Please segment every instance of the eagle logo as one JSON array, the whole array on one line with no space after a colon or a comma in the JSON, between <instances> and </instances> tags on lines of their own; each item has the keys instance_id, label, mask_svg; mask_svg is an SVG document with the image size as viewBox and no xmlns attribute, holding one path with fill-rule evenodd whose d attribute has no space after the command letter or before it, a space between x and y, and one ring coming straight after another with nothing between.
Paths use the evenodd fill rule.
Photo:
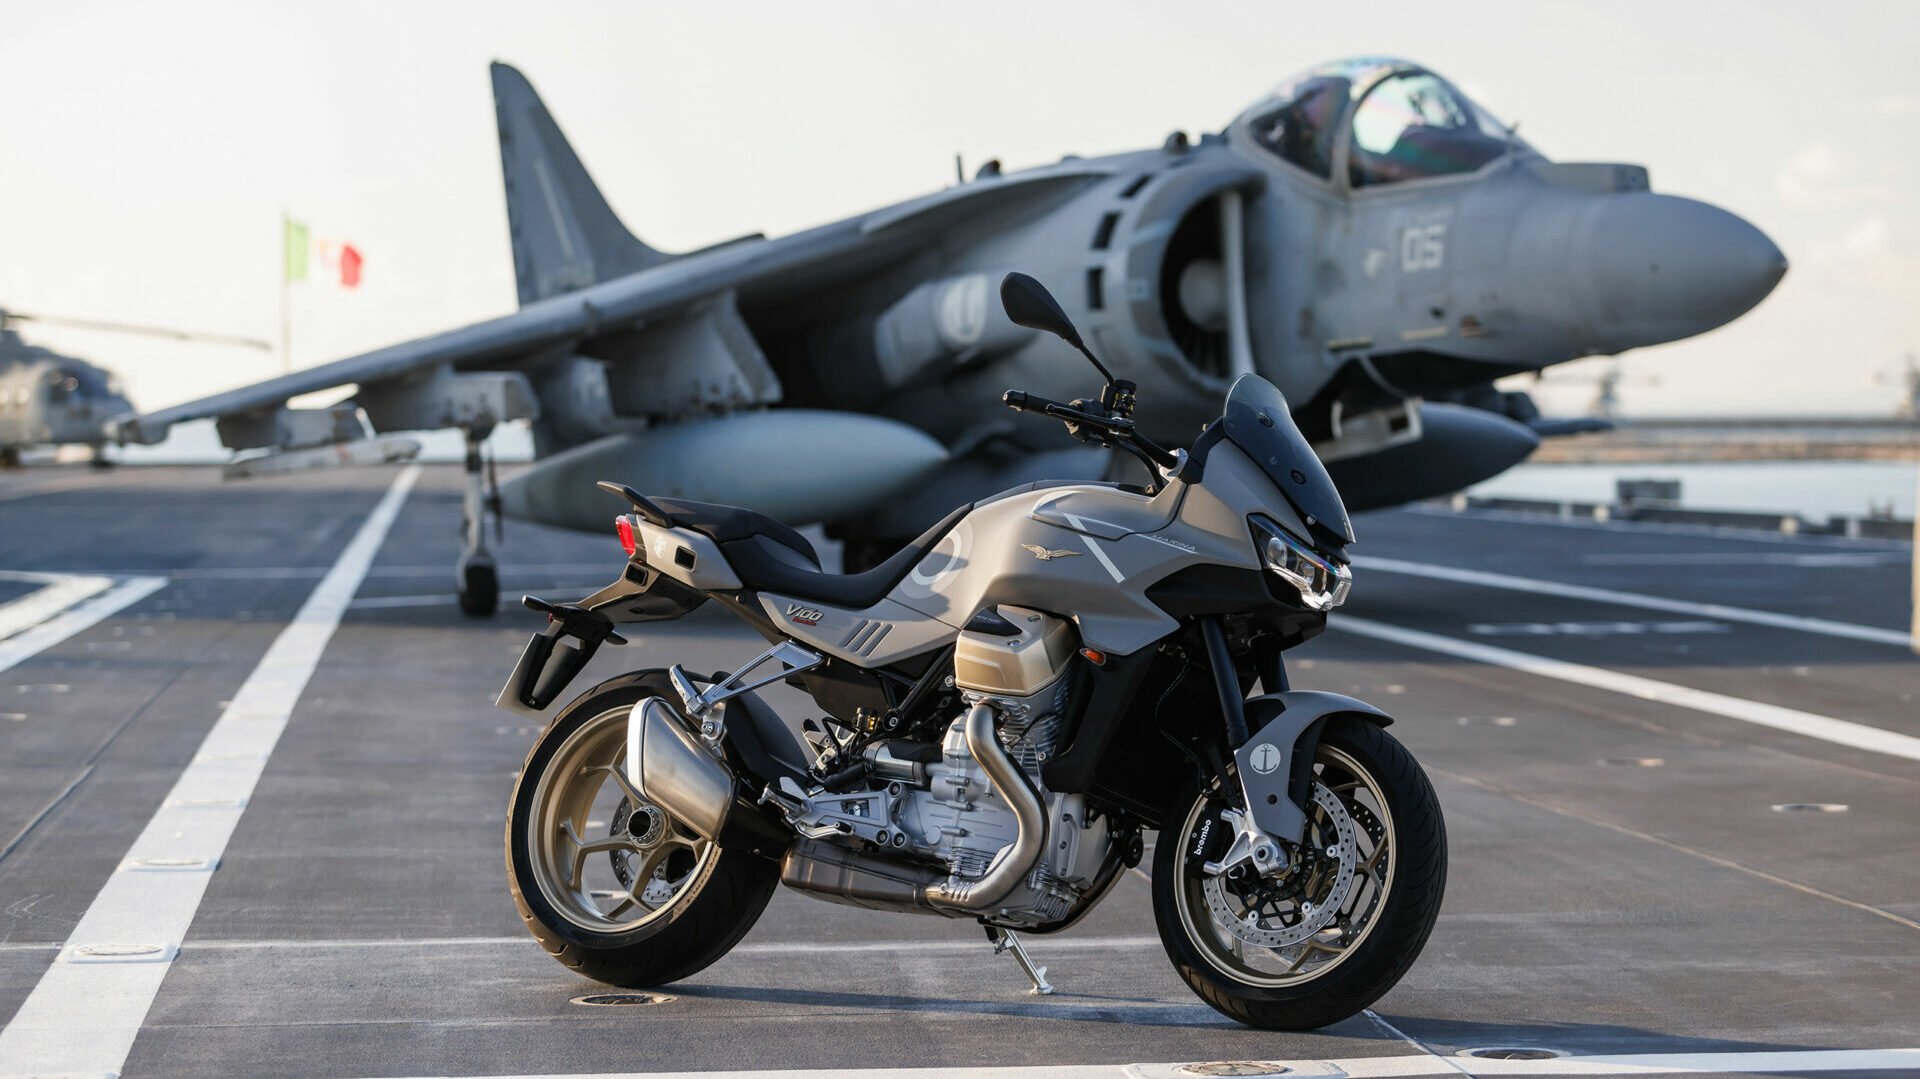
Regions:
<instances>
[{"instance_id":1,"label":"eagle logo","mask_svg":"<svg viewBox=\"0 0 1920 1079\"><path fill-rule=\"evenodd\" d=\"M1082 552L1070 549L1048 549L1043 546L1034 544L1021 544L1023 548L1030 552L1038 559L1042 561L1050 561L1059 557L1078 555Z\"/></svg>"}]
</instances>

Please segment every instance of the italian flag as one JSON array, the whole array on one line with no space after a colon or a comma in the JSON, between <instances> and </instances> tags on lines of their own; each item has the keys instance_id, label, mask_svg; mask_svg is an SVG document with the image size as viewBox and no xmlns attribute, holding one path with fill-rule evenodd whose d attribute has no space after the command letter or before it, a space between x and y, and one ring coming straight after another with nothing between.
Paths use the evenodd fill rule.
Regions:
<instances>
[{"instance_id":1,"label":"italian flag","mask_svg":"<svg viewBox=\"0 0 1920 1079\"><path fill-rule=\"evenodd\" d=\"M328 279L335 280L342 288L355 288L360 284L364 257L351 243L331 239L311 236L307 225L290 220L285 220L284 233L285 280L289 282L309 281L311 270L316 264Z\"/></svg>"}]
</instances>

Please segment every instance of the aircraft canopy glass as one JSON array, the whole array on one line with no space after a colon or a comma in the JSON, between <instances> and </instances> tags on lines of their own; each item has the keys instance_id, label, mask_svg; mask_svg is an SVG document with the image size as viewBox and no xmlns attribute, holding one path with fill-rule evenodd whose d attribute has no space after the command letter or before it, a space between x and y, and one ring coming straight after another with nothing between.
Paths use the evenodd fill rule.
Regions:
<instances>
[{"instance_id":1,"label":"aircraft canopy glass","mask_svg":"<svg viewBox=\"0 0 1920 1079\"><path fill-rule=\"evenodd\" d=\"M1281 87L1275 93L1276 102L1251 121L1251 129L1256 142L1285 160L1321 178L1331 178L1333 143L1339 121L1349 99L1351 83L1346 78L1336 75L1315 75Z\"/></svg>"},{"instance_id":2,"label":"aircraft canopy glass","mask_svg":"<svg viewBox=\"0 0 1920 1079\"><path fill-rule=\"evenodd\" d=\"M1429 72L1415 70L1396 73L1380 81L1364 96L1355 112L1349 162L1350 183L1355 187L1471 172L1507 153L1513 137L1505 127L1439 77Z\"/></svg>"},{"instance_id":3,"label":"aircraft canopy glass","mask_svg":"<svg viewBox=\"0 0 1920 1079\"><path fill-rule=\"evenodd\" d=\"M87 396L103 397L121 392L116 377L102 370L88 366L63 366L51 376L50 381L69 393L77 391Z\"/></svg>"},{"instance_id":4,"label":"aircraft canopy glass","mask_svg":"<svg viewBox=\"0 0 1920 1079\"><path fill-rule=\"evenodd\" d=\"M1514 149L1531 152L1512 132L1444 79L1408 61L1368 56L1321 66L1285 81L1246 114L1249 132L1260 147L1321 178L1332 179L1342 134L1346 134L1348 183L1358 187L1472 172Z\"/></svg>"}]
</instances>

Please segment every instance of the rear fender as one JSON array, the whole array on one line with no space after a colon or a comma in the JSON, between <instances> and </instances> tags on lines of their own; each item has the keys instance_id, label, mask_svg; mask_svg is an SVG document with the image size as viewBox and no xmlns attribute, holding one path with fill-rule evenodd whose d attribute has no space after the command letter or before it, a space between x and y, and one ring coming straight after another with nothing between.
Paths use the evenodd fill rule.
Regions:
<instances>
[{"instance_id":1,"label":"rear fender","mask_svg":"<svg viewBox=\"0 0 1920 1079\"><path fill-rule=\"evenodd\" d=\"M1234 754L1244 799L1256 826L1270 835L1296 842L1304 838L1311 799L1311 768L1325 723L1336 716L1349 715L1384 728L1394 722L1390 716L1369 704L1349 696L1321 691L1290 691L1251 698L1244 705L1250 737Z\"/></svg>"}]
</instances>

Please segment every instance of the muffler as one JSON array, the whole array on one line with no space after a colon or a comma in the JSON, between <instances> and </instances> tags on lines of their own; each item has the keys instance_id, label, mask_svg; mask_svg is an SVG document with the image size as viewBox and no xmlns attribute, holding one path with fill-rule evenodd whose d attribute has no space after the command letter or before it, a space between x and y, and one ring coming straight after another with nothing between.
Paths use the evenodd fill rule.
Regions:
<instances>
[{"instance_id":1,"label":"muffler","mask_svg":"<svg viewBox=\"0 0 1920 1079\"><path fill-rule=\"evenodd\" d=\"M875 910L952 915L956 912L936 909L928 902L927 890L943 878L936 869L865 853L822 840L802 839L790 849L782 865L782 884L832 902Z\"/></svg>"},{"instance_id":2,"label":"muffler","mask_svg":"<svg viewBox=\"0 0 1920 1079\"><path fill-rule=\"evenodd\" d=\"M742 849L771 858L780 858L793 837L792 831L770 817L743 792L734 771L691 733L672 706L661 697L648 697L634 707L627 719L625 777L639 794L700 835L726 849Z\"/></svg>"}]
</instances>

